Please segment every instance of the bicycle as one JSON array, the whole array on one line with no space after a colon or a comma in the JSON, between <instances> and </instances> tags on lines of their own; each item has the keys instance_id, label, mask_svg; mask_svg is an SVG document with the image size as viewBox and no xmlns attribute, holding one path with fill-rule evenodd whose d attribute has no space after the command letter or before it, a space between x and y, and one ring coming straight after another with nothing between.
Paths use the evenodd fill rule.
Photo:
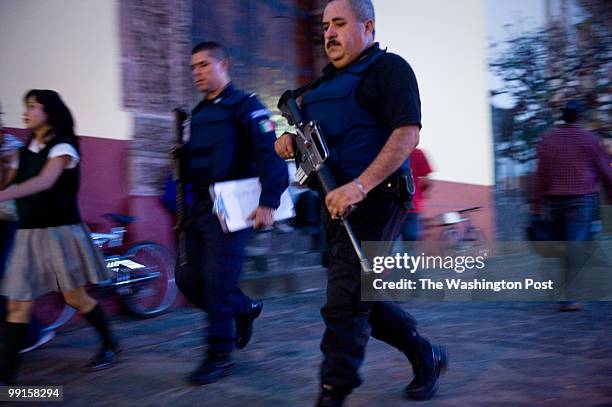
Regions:
<instances>
[{"instance_id":1,"label":"bicycle","mask_svg":"<svg viewBox=\"0 0 612 407\"><path fill-rule=\"evenodd\" d=\"M467 214L470 212L481 210L482 206L478 206L440 214L441 223L435 225L442 228L438 239L442 244L442 248L445 254L454 255L465 252L473 248L481 245L485 240L484 234L481 229L474 225ZM463 223L463 228L458 226ZM467 216L463 217L464 213Z\"/></svg>"},{"instance_id":2,"label":"bicycle","mask_svg":"<svg viewBox=\"0 0 612 407\"><path fill-rule=\"evenodd\" d=\"M111 228L109 233L91 233L91 238L104 254L106 266L111 272L111 278L96 285L96 288L106 291L112 290L119 295L129 311L135 316L141 318L150 318L161 314L168 310L174 301L178 292L175 282L175 258L168 249L157 243L149 241L141 241L134 244L122 253L123 239L128 227L135 219L131 216L110 213L103 217L120 226ZM45 331L54 330L67 323L75 314L76 310L64 303L61 298L56 295L50 295L37 300L37 309L45 309L44 315L37 316L43 323L47 321ZM51 309L61 308L59 315L48 315Z\"/></svg>"}]
</instances>

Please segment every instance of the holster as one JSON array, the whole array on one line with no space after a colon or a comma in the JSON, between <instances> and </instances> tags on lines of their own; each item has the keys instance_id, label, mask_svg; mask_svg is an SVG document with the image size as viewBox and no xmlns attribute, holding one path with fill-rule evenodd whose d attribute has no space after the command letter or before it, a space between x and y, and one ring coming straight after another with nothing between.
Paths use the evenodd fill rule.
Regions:
<instances>
[{"instance_id":1,"label":"holster","mask_svg":"<svg viewBox=\"0 0 612 407\"><path fill-rule=\"evenodd\" d=\"M414 208L413 203L413 198L415 191L415 187L411 169L406 172L398 170L386 179L372 191L369 195L382 200L389 201L394 200L401 204L406 211Z\"/></svg>"}]
</instances>

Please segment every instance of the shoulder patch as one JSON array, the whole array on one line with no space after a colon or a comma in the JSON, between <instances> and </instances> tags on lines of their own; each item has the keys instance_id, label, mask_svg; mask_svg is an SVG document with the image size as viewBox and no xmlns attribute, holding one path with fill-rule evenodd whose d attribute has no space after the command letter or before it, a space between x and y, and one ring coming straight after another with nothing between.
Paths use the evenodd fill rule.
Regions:
<instances>
[{"instance_id":1,"label":"shoulder patch","mask_svg":"<svg viewBox=\"0 0 612 407\"><path fill-rule=\"evenodd\" d=\"M258 124L260 131L263 133L273 132L275 129L274 123L269 119L265 119L260 121L259 120Z\"/></svg>"},{"instance_id":2,"label":"shoulder patch","mask_svg":"<svg viewBox=\"0 0 612 407\"><path fill-rule=\"evenodd\" d=\"M270 112L269 110L264 108L265 109L260 109L252 111L250 114L251 119L256 119L256 118L265 116L268 117L270 116Z\"/></svg>"}]
</instances>

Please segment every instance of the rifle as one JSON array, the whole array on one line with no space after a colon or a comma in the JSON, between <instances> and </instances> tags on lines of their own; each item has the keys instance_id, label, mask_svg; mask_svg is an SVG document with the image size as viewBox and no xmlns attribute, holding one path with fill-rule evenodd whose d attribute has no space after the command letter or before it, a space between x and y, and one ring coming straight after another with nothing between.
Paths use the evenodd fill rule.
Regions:
<instances>
[{"instance_id":1,"label":"rifle","mask_svg":"<svg viewBox=\"0 0 612 407\"><path fill-rule=\"evenodd\" d=\"M296 171L296 179L300 185L305 185L314 179L318 180L324 196L336 188L336 184L331 172L325 163L329 156L329 152L318 124L314 121L304 122L296 101L302 90L288 90L283 93L277 105L283 115L288 121L290 125L295 125L297 135L294 139L294 151L296 151L296 163L298 167ZM372 271L368 261L347 218L350 212L356 208L352 204L340 219L347 233L364 272L368 273Z\"/></svg>"},{"instance_id":2,"label":"rifle","mask_svg":"<svg viewBox=\"0 0 612 407\"><path fill-rule=\"evenodd\" d=\"M185 193L184 174L182 174L182 165L181 160L184 149L183 133L185 123L188 118L188 114L180 108L174 109L175 119L175 128L176 144L171 153L173 160L173 180L176 186L176 224L175 228L178 232L178 244L179 266L185 266L188 262L186 250L185 225Z\"/></svg>"}]
</instances>

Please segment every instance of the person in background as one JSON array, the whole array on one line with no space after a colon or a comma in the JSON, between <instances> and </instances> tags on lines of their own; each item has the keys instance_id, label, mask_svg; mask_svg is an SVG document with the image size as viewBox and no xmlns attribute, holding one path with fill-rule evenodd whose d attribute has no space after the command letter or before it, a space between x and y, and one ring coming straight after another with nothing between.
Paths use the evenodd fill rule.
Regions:
<instances>
[{"instance_id":1,"label":"person in background","mask_svg":"<svg viewBox=\"0 0 612 407\"><path fill-rule=\"evenodd\" d=\"M414 181L415 191L412 202L414 207L412 210L407 211L406 218L402 230L402 240L407 241L415 241L420 240L423 231L422 218L422 210L423 200L427 199L432 186L431 180L428 177L432 170L425 154L421 149L415 148L410 156L410 166Z\"/></svg>"},{"instance_id":2,"label":"person in background","mask_svg":"<svg viewBox=\"0 0 612 407\"><path fill-rule=\"evenodd\" d=\"M563 123L544 134L538 146L537 153L538 164L534 179L533 199L531 209L532 215L542 216L551 222L553 240L567 242L565 253L565 285L570 282L579 270L584 251L584 242L592 239L592 224L598 218L599 206L598 193L601 185L609 201L612 200L612 170L610 156L605 152L599 136L583 128L581 124L584 107L581 102L573 100L568 102L562 113ZM582 304L575 301L562 301L560 305L560 311L574 311L582 308Z\"/></svg>"},{"instance_id":3,"label":"person in background","mask_svg":"<svg viewBox=\"0 0 612 407\"><path fill-rule=\"evenodd\" d=\"M0 102L0 191L8 184L10 169L9 165L14 160L19 149L23 144L17 137L4 131L3 115L2 106ZM17 227L17 218L12 206L5 205L7 212L0 211L0 280L4 274L8 257ZM55 334L53 330L44 329L43 325L36 319L32 318L26 341L19 353L25 353L35 349L47 343L54 338ZM7 306L5 297L0 296L0 320L4 320L6 316Z\"/></svg>"}]
</instances>

